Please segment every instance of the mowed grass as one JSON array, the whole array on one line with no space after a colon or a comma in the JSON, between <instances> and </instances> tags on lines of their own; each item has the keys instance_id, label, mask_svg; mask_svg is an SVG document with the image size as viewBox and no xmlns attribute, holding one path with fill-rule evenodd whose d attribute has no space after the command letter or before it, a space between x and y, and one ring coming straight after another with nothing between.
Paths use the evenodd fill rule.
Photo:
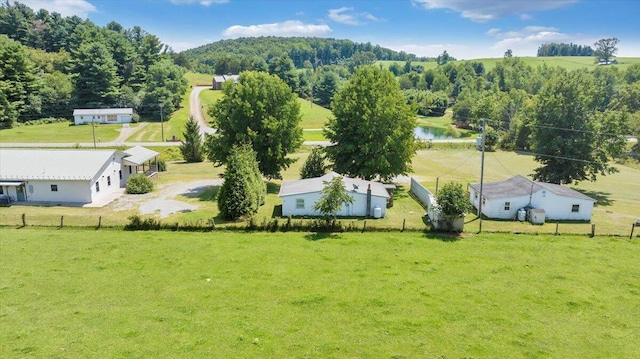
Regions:
<instances>
[{"instance_id":1,"label":"mowed grass","mask_svg":"<svg viewBox=\"0 0 640 359\"><path fill-rule=\"evenodd\" d=\"M118 136L122 128L122 124L96 124L94 128L89 124L83 125L75 125L71 122L60 122L56 123L14 127L11 129L4 129L0 130L0 142L11 143L82 143L93 142L94 137L93 132L95 129L95 136L96 142L107 142L115 140ZM135 127L135 124L130 125Z\"/></svg>"},{"instance_id":2,"label":"mowed grass","mask_svg":"<svg viewBox=\"0 0 640 359\"><path fill-rule=\"evenodd\" d=\"M552 67L562 67L568 70L583 69L593 69L597 67L594 57L589 56L585 57L573 56L541 57L517 57L526 64L535 67L545 64ZM503 61L503 58L480 58L478 59L458 60L457 63L466 61L471 62L480 62L484 64L486 72L494 69L497 63ZM624 70L631 65L640 63L640 57L617 57L618 64L610 66ZM428 62L413 61L411 66L421 65L425 70L434 69L438 66L436 62L432 61ZM377 63L382 65L387 68L395 62L404 67L405 62L399 61L378 61Z\"/></svg>"},{"instance_id":3,"label":"mowed grass","mask_svg":"<svg viewBox=\"0 0 640 359\"><path fill-rule=\"evenodd\" d=\"M203 115L207 122L211 123L213 119L209 114L208 111L211 106L216 105L214 104L224 96L221 90L206 89L200 92L199 97L200 101L203 108Z\"/></svg>"},{"instance_id":4,"label":"mowed grass","mask_svg":"<svg viewBox=\"0 0 640 359\"><path fill-rule=\"evenodd\" d=\"M212 86L212 83L213 75L198 73L192 72L190 71L185 73L185 80L186 78L190 86Z\"/></svg>"},{"instance_id":5,"label":"mowed grass","mask_svg":"<svg viewBox=\"0 0 640 359\"><path fill-rule=\"evenodd\" d=\"M171 141L175 136L176 140L184 140L183 132L189 116L189 97L191 93L191 87L185 93L178 109L172 113L163 113L163 123L161 121L159 108L158 111L156 120L152 121L141 130L128 137L126 141L133 142L161 142L163 131L165 141Z\"/></svg>"},{"instance_id":6,"label":"mowed grass","mask_svg":"<svg viewBox=\"0 0 640 359\"><path fill-rule=\"evenodd\" d=\"M13 229L1 228L0 233L0 316L2 320L0 356L4 358L42 357L239 358L591 358L634 358L639 356L640 277L636 269L640 242L606 238L496 235L480 235L453 242L440 241L420 233L346 234L329 236L288 233L242 233L238 232L194 233Z\"/></svg>"}]
</instances>

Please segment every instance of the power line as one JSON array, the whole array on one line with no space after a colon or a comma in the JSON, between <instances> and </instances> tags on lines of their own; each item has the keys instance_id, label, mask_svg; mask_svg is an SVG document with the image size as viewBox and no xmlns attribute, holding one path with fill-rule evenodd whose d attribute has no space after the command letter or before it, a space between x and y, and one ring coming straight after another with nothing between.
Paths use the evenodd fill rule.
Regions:
<instances>
[{"instance_id":1,"label":"power line","mask_svg":"<svg viewBox=\"0 0 640 359\"><path fill-rule=\"evenodd\" d=\"M575 161L587 163L596 163L598 162L581 159L568 157L551 155L542 154L533 152L521 151L515 151L516 153L523 154L527 154L537 156L548 157L573 161Z\"/></svg>"}]
</instances>

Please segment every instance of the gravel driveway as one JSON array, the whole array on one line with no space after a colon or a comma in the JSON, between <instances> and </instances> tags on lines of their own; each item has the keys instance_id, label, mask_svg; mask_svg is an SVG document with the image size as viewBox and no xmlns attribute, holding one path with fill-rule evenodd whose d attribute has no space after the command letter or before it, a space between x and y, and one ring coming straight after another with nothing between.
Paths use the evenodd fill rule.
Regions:
<instances>
[{"instance_id":1,"label":"gravel driveway","mask_svg":"<svg viewBox=\"0 0 640 359\"><path fill-rule=\"evenodd\" d=\"M174 213L198 210L199 205L185 202L175 198L180 196L195 197L207 189L214 186L220 186L223 180L212 180L201 180L189 182L177 182L164 184L157 187L153 192L141 195L137 195L125 194L112 204L114 206L114 210L119 211L137 208L139 213L143 215L157 213L160 218L165 218Z\"/></svg>"}]
</instances>

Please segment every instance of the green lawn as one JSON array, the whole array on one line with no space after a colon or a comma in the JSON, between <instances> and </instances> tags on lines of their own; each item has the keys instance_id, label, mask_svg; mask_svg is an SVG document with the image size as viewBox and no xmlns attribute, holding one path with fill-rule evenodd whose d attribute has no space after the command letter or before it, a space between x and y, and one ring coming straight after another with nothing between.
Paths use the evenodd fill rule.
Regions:
<instances>
[{"instance_id":1,"label":"green lawn","mask_svg":"<svg viewBox=\"0 0 640 359\"><path fill-rule=\"evenodd\" d=\"M208 113L208 109L212 106L219 100L223 97L222 91L218 90L208 89L209 90L204 90L200 92L199 98L203 107L203 114L208 123L212 123L212 117Z\"/></svg>"},{"instance_id":2,"label":"green lawn","mask_svg":"<svg viewBox=\"0 0 640 359\"><path fill-rule=\"evenodd\" d=\"M0 318L0 356L4 358L45 357L61 358L122 357L151 358L541 358L639 358L640 279L636 269L640 242L605 238L506 235L479 235L448 243L420 233L345 234L330 236L289 233L198 233L93 231L0 228Z\"/></svg>"},{"instance_id":3,"label":"green lawn","mask_svg":"<svg viewBox=\"0 0 640 359\"><path fill-rule=\"evenodd\" d=\"M189 97L191 93L191 87L185 93L181 102L179 109L170 114L164 113L164 121L162 124L159 117L156 121L151 121L146 127L130 136L126 141L135 142L158 142L162 141L162 133L164 130L164 137L165 141L171 140L174 136L178 140L183 139L184 128L189 115Z\"/></svg>"},{"instance_id":4,"label":"green lawn","mask_svg":"<svg viewBox=\"0 0 640 359\"><path fill-rule=\"evenodd\" d=\"M122 127L122 124L96 124L94 129L90 124L74 126L72 122L59 122L57 123L32 125L28 126L21 126L10 129L4 129L0 130L0 142L11 143L17 143L21 142L28 143L70 143L93 142L93 132L95 129L95 136L96 142L107 142L115 140L118 136ZM135 124L130 125L135 127Z\"/></svg>"},{"instance_id":5,"label":"green lawn","mask_svg":"<svg viewBox=\"0 0 640 359\"><path fill-rule=\"evenodd\" d=\"M186 72L184 77L186 78L190 86L212 86L212 81L213 75L197 73L189 71L190 72Z\"/></svg>"},{"instance_id":6,"label":"green lawn","mask_svg":"<svg viewBox=\"0 0 640 359\"><path fill-rule=\"evenodd\" d=\"M324 127L328 120L332 115L332 111L316 104L313 104L309 101L304 99L298 98L298 102L300 103L300 107L302 118L301 127L304 129L320 129Z\"/></svg>"}]
</instances>

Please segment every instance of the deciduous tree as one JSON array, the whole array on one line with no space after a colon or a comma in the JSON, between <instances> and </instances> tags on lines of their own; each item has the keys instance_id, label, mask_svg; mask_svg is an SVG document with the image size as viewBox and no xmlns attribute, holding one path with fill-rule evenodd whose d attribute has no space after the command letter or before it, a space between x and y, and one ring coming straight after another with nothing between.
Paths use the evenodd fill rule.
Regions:
<instances>
[{"instance_id":1,"label":"deciduous tree","mask_svg":"<svg viewBox=\"0 0 640 359\"><path fill-rule=\"evenodd\" d=\"M346 204L350 204L354 202L354 198L349 194L345 190L343 179L341 176L337 176L328 181L323 181L324 187L321 192L320 199L313 205L313 209L322 213L329 221L330 215L335 219L339 210Z\"/></svg>"},{"instance_id":2,"label":"deciduous tree","mask_svg":"<svg viewBox=\"0 0 640 359\"><path fill-rule=\"evenodd\" d=\"M285 83L276 76L261 72L242 72L236 85L229 83L223 86L224 97L208 110L213 119L213 126L218 129L216 133L207 137L208 156L211 161L218 165L224 164L231 148L238 143L249 143L256 152L260 171L266 178L281 178L280 172L290 166L294 159L288 158L288 154L296 150L302 144L302 130L299 125L301 120L300 107L296 97Z\"/></svg>"},{"instance_id":3,"label":"deciduous tree","mask_svg":"<svg viewBox=\"0 0 640 359\"><path fill-rule=\"evenodd\" d=\"M614 56L617 51L617 45L619 41L616 37L612 38L607 38L601 39L594 43L595 49L595 55L597 60L603 60L607 62Z\"/></svg>"},{"instance_id":4,"label":"deciduous tree","mask_svg":"<svg viewBox=\"0 0 640 359\"><path fill-rule=\"evenodd\" d=\"M334 97L333 108L334 117L330 119L324 133L333 145L326 148L328 158L334 163L334 170L347 175L369 179L377 178L389 179L395 176L408 173L411 169L411 159L415 152L414 129L416 125L415 114L409 106L393 75L388 70L382 70L375 66L364 66L358 68L351 79Z\"/></svg>"},{"instance_id":5,"label":"deciduous tree","mask_svg":"<svg viewBox=\"0 0 640 359\"><path fill-rule=\"evenodd\" d=\"M436 197L438 208L448 225L447 228L452 228L454 220L459 217L464 215L467 211L471 210L471 205L468 194L463 188L461 184L459 183L450 182L445 184L438 192Z\"/></svg>"}]
</instances>

